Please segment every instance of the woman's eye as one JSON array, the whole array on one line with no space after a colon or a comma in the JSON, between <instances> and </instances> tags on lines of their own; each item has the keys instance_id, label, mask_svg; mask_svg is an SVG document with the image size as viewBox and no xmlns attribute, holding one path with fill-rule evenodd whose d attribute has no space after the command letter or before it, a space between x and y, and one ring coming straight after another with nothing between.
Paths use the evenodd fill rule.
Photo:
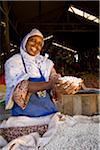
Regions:
<instances>
[{"instance_id":1,"label":"woman's eye","mask_svg":"<svg viewBox=\"0 0 100 150\"><path fill-rule=\"evenodd\" d=\"M41 47L42 47L42 42L37 41L34 39L29 39L29 42L33 42L31 43L36 44Z\"/></svg>"},{"instance_id":2,"label":"woman's eye","mask_svg":"<svg viewBox=\"0 0 100 150\"><path fill-rule=\"evenodd\" d=\"M37 44L41 47L42 47L42 43Z\"/></svg>"},{"instance_id":3,"label":"woman's eye","mask_svg":"<svg viewBox=\"0 0 100 150\"><path fill-rule=\"evenodd\" d=\"M29 41L35 43L36 41L32 39Z\"/></svg>"}]
</instances>

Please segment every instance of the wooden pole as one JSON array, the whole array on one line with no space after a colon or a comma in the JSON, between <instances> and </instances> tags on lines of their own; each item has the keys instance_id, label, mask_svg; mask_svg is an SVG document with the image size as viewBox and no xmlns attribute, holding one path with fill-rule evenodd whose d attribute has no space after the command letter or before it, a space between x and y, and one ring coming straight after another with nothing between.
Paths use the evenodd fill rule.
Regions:
<instances>
[{"instance_id":1,"label":"wooden pole","mask_svg":"<svg viewBox=\"0 0 100 150\"><path fill-rule=\"evenodd\" d=\"M4 32L4 41L3 39L4 43L4 46L6 50L8 56L10 53L10 44L9 31L9 20L8 16L9 12L8 7L8 1L2 1L2 4L4 12L5 12L4 17L4 21L6 25ZM6 14L6 15L5 16L5 14Z\"/></svg>"}]
</instances>

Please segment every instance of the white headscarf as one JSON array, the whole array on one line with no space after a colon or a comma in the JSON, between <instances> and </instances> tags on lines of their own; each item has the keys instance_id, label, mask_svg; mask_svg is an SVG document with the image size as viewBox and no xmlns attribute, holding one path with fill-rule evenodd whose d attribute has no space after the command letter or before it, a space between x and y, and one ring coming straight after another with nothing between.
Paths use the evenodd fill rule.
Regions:
<instances>
[{"instance_id":1,"label":"white headscarf","mask_svg":"<svg viewBox=\"0 0 100 150\"><path fill-rule=\"evenodd\" d=\"M29 37L37 35L43 38L43 37L42 33L38 30L37 29L33 29L31 32L26 35L21 43L20 48L20 52L22 56L25 63L26 68L27 72L28 73L30 77L40 77L39 69L41 69L42 72L46 79L47 77L47 73L45 72L49 69L46 68L47 64L46 66L47 60L47 56L46 58L47 54L44 58L39 52L36 56L32 56L27 53L26 49L25 45L26 46L27 41L29 38ZM44 42L43 43L44 45Z\"/></svg>"},{"instance_id":2,"label":"white headscarf","mask_svg":"<svg viewBox=\"0 0 100 150\"><path fill-rule=\"evenodd\" d=\"M35 55L37 56L32 56L27 53L25 46L29 37L37 35L43 38L43 37L42 33L38 30L37 29L33 29L32 31L25 36L21 43L20 48L20 54L16 54L6 61L5 66L5 75L7 91L6 92L6 109L10 109L12 108L14 103L12 99L12 97L14 90L18 83L19 83L23 80L27 80L30 78L28 77L39 78L41 76L39 70L40 69L42 73L46 80L47 82L49 79L50 73L52 68L54 64L53 63L49 58L48 60L48 55L46 54L43 56L39 54ZM23 66L22 56L25 64L25 66L24 68L24 65ZM27 72L25 72L25 67L26 67ZM44 42L43 43L44 45Z\"/></svg>"},{"instance_id":3,"label":"white headscarf","mask_svg":"<svg viewBox=\"0 0 100 150\"><path fill-rule=\"evenodd\" d=\"M27 48L25 48L28 38L29 40L29 37L38 35L39 36L43 38L43 34L38 30L36 28L34 29L24 37L21 44L21 48L24 50ZM44 45L44 42L43 43Z\"/></svg>"}]
</instances>

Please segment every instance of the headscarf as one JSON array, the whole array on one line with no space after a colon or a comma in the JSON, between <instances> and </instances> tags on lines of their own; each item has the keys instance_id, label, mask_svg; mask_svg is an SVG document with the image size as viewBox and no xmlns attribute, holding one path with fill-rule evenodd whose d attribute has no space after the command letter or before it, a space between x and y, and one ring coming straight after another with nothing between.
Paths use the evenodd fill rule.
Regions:
<instances>
[{"instance_id":1,"label":"headscarf","mask_svg":"<svg viewBox=\"0 0 100 150\"><path fill-rule=\"evenodd\" d=\"M40 73L39 69L40 69L42 73L45 78L46 81L50 80L49 79L50 73L52 68L54 64L53 63L49 58L48 60L48 56L46 53L45 56L40 55L40 53L35 56L32 56L27 53L26 48L25 46L29 37L37 35L43 38L43 37L42 33L38 30L36 29L34 29L24 37L21 43L20 48L20 54L16 54L6 61L5 66L5 70L6 88L7 88L6 95L6 99L5 103L6 105L6 109L10 109L12 108L14 103L12 99L12 97L14 90L18 83L19 83L23 80L28 80L30 76L31 77L34 78L38 77L37 78L41 76ZM24 68L24 66L23 63L24 60L25 66ZM26 72L25 70L25 67L27 67L26 68ZM22 59L22 57L23 58L23 62ZM44 45L44 42L43 43Z\"/></svg>"},{"instance_id":2,"label":"headscarf","mask_svg":"<svg viewBox=\"0 0 100 150\"><path fill-rule=\"evenodd\" d=\"M43 38L44 38L42 33L38 30L35 28L36 29L32 29L32 31L26 35L23 39L21 43L21 47L20 45L21 49L25 50L26 48L25 47L28 39L32 36L36 36L37 35ZM43 43L42 47L44 45L44 41Z\"/></svg>"}]
</instances>

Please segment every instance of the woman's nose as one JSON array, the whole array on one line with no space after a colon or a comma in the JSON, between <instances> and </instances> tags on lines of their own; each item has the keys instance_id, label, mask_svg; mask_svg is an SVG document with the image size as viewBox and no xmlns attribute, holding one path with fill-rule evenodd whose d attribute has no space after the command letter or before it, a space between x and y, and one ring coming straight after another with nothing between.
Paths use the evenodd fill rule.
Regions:
<instances>
[{"instance_id":1,"label":"woman's nose","mask_svg":"<svg viewBox=\"0 0 100 150\"><path fill-rule=\"evenodd\" d=\"M38 47L38 43L34 42L36 43L33 42L33 46Z\"/></svg>"}]
</instances>

